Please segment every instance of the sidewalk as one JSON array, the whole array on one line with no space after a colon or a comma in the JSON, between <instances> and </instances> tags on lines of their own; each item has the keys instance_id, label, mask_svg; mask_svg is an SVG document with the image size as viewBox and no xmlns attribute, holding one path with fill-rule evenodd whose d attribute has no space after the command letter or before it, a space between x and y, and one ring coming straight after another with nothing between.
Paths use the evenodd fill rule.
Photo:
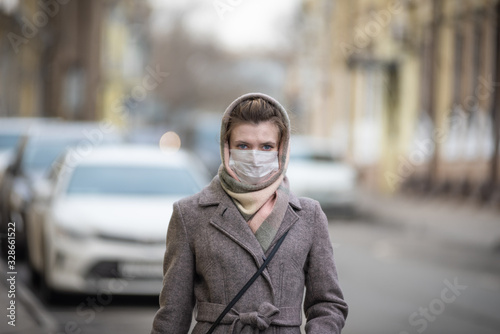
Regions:
<instances>
[{"instance_id":1,"label":"sidewalk","mask_svg":"<svg viewBox=\"0 0 500 334\"><path fill-rule=\"evenodd\" d=\"M34 334L57 333L57 323L32 294L28 288L24 286L17 275L7 275L8 270L3 259L0 262L0 269L2 273L2 281L0 284L0 315L0 333L7 334L13 333ZM14 276L16 278L14 286L11 286L11 281L6 280ZM8 310L9 306L12 309L11 301L15 301L15 310ZM8 316L15 313L15 322L11 322L14 318ZM16 325L14 326L10 325L9 322Z\"/></svg>"},{"instance_id":2,"label":"sidewalk","mask_svg":"<svg viewBox=\"0 0 500 334\"><path fill-rule=\"evenodd\" d=\"M439 241L458 244L490 252L500 252L500 210L490 207L481 207L471 202L467 202L454 199L448 199L402 194L396 194L391 197L360 190L359 194L359 211L361 215L367 216L377 223L388 224L400 228L411 229Z\"/></svg>"}]
</instances>

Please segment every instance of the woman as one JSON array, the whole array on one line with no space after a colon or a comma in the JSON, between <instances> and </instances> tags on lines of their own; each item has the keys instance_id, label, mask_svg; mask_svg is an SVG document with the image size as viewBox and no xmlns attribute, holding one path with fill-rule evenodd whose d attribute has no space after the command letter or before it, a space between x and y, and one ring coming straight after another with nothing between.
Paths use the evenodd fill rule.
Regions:
<instances>
[{"instance_id":1,"label":"woman","mask_svg":"<svg viewBox=\"0 0 500 334\"><path fill-rule=\"evenodd\" d=\"M167 235L167 246L165 255L163 288L160 295L160 308L154 319L152 333L187 333L190 327L193 309L196 305L196 325L192 333L206 333L225 307L258 269L279 238L288 231L283 243L266 269L250 287L218 325L213 333L300 333L304 287L306 291L304 305L307 333L340 333L345 321L348 309L339 286L328 229L327 218L316 201L305 198L297 198L290 192L285 174L289 158L290 123L285 109L274 99L264 94L253 93L241 96L228 107L223 115L220 138L222 163L217 176L199 193L175 203Z\"/></svg>"}]
</instances>

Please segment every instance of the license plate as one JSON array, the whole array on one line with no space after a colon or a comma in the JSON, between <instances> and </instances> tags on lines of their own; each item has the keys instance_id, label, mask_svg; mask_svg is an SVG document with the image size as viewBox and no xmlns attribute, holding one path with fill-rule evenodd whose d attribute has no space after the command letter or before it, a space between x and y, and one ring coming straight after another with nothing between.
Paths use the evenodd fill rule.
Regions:
<instances>
[{"instance_id":1,"label":"license plate","mask_svg":"<svg viewBox=\"0 0 500 334\"><path fill-rule=\"evenodd\" d=\"M123 263L119 265L119 271L122 277L137 278L163 278L163 272L162 274L163 269L162 264L156 264L134 263Z\"/></svg>"}]
</instances>

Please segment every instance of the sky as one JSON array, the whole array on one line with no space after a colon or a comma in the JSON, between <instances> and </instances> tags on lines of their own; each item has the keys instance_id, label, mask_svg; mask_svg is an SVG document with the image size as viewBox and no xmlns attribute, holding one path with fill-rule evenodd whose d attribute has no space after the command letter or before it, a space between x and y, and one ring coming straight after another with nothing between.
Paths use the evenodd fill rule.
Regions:
<instances>
[{"instance_id":1,"label":"sky","mask_svg":"<svg viewBox=\"0 0 500 334\"><path fill-rule=\"evenodd\" d=\"M180 15L185 10L183 22L189 30L198 38L206 40L212 40L228 50L235 52L258 48L273 50L290 47L291 32L289 28L294 18L294 13L302 0L169 0L149 0L153 9L152 20L154 32L169 30L173 15Z\"/></svg>"}]
</instances>

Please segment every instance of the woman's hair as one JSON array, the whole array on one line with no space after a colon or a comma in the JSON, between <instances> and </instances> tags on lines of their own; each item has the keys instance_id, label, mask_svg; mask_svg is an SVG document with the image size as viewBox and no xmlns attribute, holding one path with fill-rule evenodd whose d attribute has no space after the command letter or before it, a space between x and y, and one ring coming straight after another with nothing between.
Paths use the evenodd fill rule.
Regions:
<instances>
[{"instance_id":1,"label":"woman's hair","mask_svg":"<svg viewBox=\"0 0 500 334\"><path fill-rule=\"evenodd\" d=\"M239 124L249 123L258 124L262 122L270 121L277 126L279 133L279 144L281 141L282 137L286 130L286 126L279 109L271 103L262 98L259 97L245 100L234 107L229 116L227 123L227 127L224 138L225 143L229 141L232 130Z\"/></svg>"}]
</instances>

